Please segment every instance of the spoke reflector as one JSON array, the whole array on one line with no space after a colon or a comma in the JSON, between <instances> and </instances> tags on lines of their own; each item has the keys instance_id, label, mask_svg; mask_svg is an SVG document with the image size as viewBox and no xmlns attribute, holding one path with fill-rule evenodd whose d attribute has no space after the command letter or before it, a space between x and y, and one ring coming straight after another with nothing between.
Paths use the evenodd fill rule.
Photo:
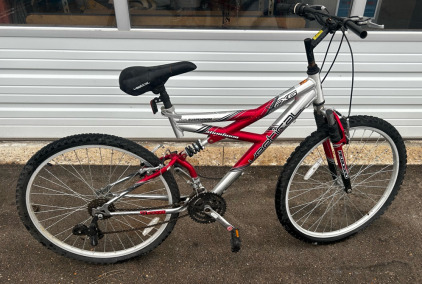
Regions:
<instances>
[{"instance_id":1,"label":"spoke reflector","mask_svg":"<svg viewBox=\"0 0 422 284\"><path fill-rule=\"evenodd\" d=\"M157 224L160 220L161 219L157 217L153 219L152 219L150 223L146 226L151 226ZM152 227L148 227L150 228L146 228L144 229L142 234L145 236L154 228Z\"/></svg>"},{"instance_id":2,"label":"spoke reflector","mask_svg":"<svg viewBox=\"0 0 422 284\"><path fill-rule=\"evenodd\" d=\"M304 180L309 180L319 167L322 163L323 162L322 158L319 158L316 162L308 171L305 175L304 178Z\"/></svg>"}]
</instances>

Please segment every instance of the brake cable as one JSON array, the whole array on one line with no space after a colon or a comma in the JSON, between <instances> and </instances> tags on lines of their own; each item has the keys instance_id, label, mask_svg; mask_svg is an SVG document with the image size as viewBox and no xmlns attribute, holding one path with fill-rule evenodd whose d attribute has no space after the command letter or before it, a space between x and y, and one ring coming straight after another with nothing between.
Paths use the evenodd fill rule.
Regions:
<instances>
[{"instance_id":1,"label":"brake cable","mask_svg":"<svg viewBox=\"0 0 422 284\"><path fill-rule=\"evenodd\" d=\"M343 40L344 40L345 35L344 32L340 42L338 49L334 58L327 72L324 77L321 81L321 83L323 83L327 77L331 70L333 66L336 61L337 58L342 45ZM326 54L327 54L329 50L327 48ZM333 34L333 36L332 39L334 36Z\"/></svg>"},{"instance_id":2,"label":"brake cable","mask_svg":"<svg viewBox=\"0 0 422 284\"><path fill-rule=\"evenodd\" d=\"M320 68L320 73L321 73L325 63L328 53L328 52L330 48L331 44L336 32L334 32L329 42L324 58L322 64Z\"/></svg>"},{"instance_id":3,"label":"brake cable","mask_svg":"<svg viewBox=\"0 0 422 284\"><path fill-rule=\"evenodd\" d=\"M351 88L349 104L348 116L346 117L349 118L350 117L351 111L352 102L354 86L354 58L352 48L347 36L346 36L344 27L341 28L342 34L342 38L341 38L339 46L335 56L329 68L321 82L322 83L324 82L331 70L334 64L335 63L340 50L344 39L346 39L350 52L351 56L352 66L351 78L352 76L351 83ZM331 38L326 51L323 62L320 69L320 73L321 73L327 57L331 44L336 32L335 31Z\"/></svg>"},{"instance_id":4,"label":"brake cable","mask_svg":"<svg viewBox=\"0 0 422 284\"><path fill-rule=\"evenodd\" d=\"M345 38L346 38L347 44L348 44L351 56L352 66L352 74L351 89L349 105L349 110L347 118L349 118L351 113L352 100L354 87L354 58L353 53L350 42L345 34L344 28L343 30L342 28L342 32Z\"/></svg>"}]
</instances>

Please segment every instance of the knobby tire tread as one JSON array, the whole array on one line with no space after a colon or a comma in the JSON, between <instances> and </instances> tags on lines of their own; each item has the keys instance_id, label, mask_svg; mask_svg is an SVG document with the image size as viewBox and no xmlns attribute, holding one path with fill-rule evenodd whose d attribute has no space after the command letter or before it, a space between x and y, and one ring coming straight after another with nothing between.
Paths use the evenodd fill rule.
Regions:
<instances>
[{"instance_id":1,"label":"knobby tire tread","mask_svg":"<svg viewBox=\"0 0 422 284\"><path fill-rule=\"evenodd\" d=\"M143 248L141 252L138 251L131 254L115 258L90 258L71 253L55 246L38 231L33 224L29 216L25 205L26 193L29 180L36 169L48 158L57 153L72 147L88 145L100 145L116 147L133 153L146 160L153 166L158 166L160 161L155 155L145 148L134 142L120 137L103 134L80 134L62 138L45 146L40 150L27 162L22 171L17 182L16 199L17 210L24 225L34 238L47 248L63 256L90 263L103 264L107 264L119 262L127 260L131 258L146 254L161 244L166 239L173 229L177 220L178 214L172 214L171 221L161 235L148 246ZM176 181L171 173L168 171L162 174L169 187L172 194L174 203L179 203L180 195Z\"/></svg>"},{"instance_id":2,"label":"knobby tire tread","mask_svg":"<svg viewBox=\"0 0 422 284\"><path fill-rule=\"evenodd\" d=\"M393 189L388 198L378 212L369 220L360 227L344 236L340 236L328 239L316 239L309 236L305 235L294 228L289 219L286 212L285 201L285 197L289 181L298 164L302 159L315 145L328 136L328 127L324 126L314 132L304 140L300 144L289 157L282 171L277 184L275 198L275 204L277 216L280 222L287 232L299 240L310 243L319 244L328 244L342 241L350 237L363 230L382 215L395 198L402 183L406 172L407 155L404 141L396 129L390 124L382 119L370 116L359 115L350 117L350 127L359 126L366 126L375 128L381 130L391 137L397 147L399 159L399 169L397 178Z\"/></svg>"}]
</instances>

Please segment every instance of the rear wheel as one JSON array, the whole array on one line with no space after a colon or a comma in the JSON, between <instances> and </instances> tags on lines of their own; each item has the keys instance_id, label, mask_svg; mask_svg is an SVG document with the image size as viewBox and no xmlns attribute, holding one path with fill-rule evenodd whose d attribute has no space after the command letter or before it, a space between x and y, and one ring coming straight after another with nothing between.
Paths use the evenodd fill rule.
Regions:
<instances>
[{"instance_id":1,"label":"rear wheel","mask_svg":"<svg viewBox=\"0 0 422 284\"><path fill-rule=\"evenodd\" d=\"M17 189L17 204L20 216L26 227L37 240L57 253L80 260L98 263L111 263L128 259L149 252L160 244L172 231L178 214L149 216L137 215L112 216L98 221L98 227L104 234L97 246L92 246L86 235L76 235L72 232L76 225L90 227L92 209L102 205L114 196L134 184L140 178L134 177L113 187L109 190L100 190L112 183L138 171L143 163L146 166L157 166L160 160L146 149L131 141L114 136L95 134L86 134L67 137L52 143L40 150L25 166L19 178ZM170 172L166 172L152 181L134 190L131 194L149 194L160 195L163 200L149 200L127 197L119 199L108 208L110 212L121 210L139 210L152 207L168 206L179 201L179 194L176 182ZM136 229L150 225L150 228ZM120 233L106 233L120 230Z\"/></svg>"},{"instance_id":2,"label":"rear wheel","mask_svg":"<svg viewBox=\"0 0 422 284\"><path fill-rule=\"evenodd\" d=\"M402 138L393 126L379 118L364 116L350 117L350 143L343 147L345 157L350 173L352 192L346 193L340 176L334 179L329 169L322 144L328 139L328 130L321 129L304 140L291 156L285 166L278 183L276 193L276 208L279 220L289 233L304 241L320 243L329 243L344 239L365 228L384 212L396 195L403 180L406 166L406 150Z\"/></svg>"}]
</instances>

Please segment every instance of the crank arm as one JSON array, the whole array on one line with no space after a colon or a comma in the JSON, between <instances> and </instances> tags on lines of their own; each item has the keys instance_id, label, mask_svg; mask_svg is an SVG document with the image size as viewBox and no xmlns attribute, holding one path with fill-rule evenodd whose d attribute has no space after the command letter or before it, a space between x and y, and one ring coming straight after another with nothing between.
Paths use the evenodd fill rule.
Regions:
<instances>
[{"instance_id":1,"label":"crank arm","mask_svg":"<svg viewBox=\"0 0 422 284\"><path fill-rule=\"evenodd\" d=\"M228 231L231 233L231 248L232 252L237 252L240 250L241 244L241 240L239 234L239 230L237 229L226 220L218 213L212 209L208 204L204 208L204 213L211 217L221 224Z\"/></svg>"},{"instance_id":2,"label":"crank arm","mask_svg":"<svg viewBox=\"0 0 422 284\"><path fill-rule=\"evenodd\" d=\"M212 209L209 205L206 205L204 208L204 213L211 217L221 224L222 226L226 228L227 231L232 231L234 228L234 226L232 225L226 220L218 213Z\"/></svg>"}]
</instances>

